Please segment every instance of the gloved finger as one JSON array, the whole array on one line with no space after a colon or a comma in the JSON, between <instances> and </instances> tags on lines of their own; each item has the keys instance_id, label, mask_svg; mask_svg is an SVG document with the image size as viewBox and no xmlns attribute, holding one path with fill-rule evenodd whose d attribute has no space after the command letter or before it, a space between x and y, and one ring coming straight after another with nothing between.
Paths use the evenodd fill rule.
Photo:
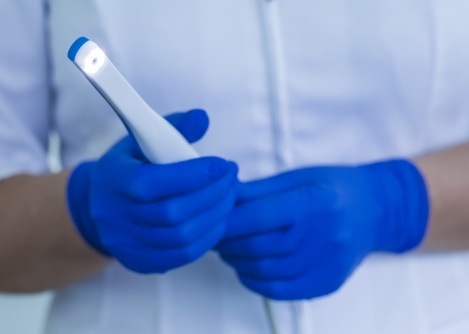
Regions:
<instances>
[{"instance_id":1,"label":"gloved finger","mask_svg":"<svg viewBox=\"0 0 469 334\"><path fill-rule=\"evenodd\" d=\"M204 110L198 109L194 109L186 112L173 113L165 117L190 143L196 142L202 138L206 132L209 126L209 119L207 114Z\"/></svg>"},{"instance_id":2,"label":"gloved finger","mask_svg":"<svg viewBox=\"0 0 469 334\"><path fill-rule=\"evenodd\" d=\"M209 125L209 120L205 111L200 109L196 109L185 112L174 113L165 117L167 121L173 125L186 139L188 142L192 143L201 139L207 130ZM117 142L109 151L110 156L118 161L128 163L133 161L131 160L138 160L135 162L141 162L150 163L144 155L135 139L132 135L127 135Z\"/></svg>"},{"instance_id":3,"label":"gloved finger","mask_svg":"<svg viewBox=\"0 0 469 334\"><path fill-rule=\"evenodd\" d=\"M253 236L228 239L224 239L216 246L216 250L219 251L222 256L234 257L244 259L258 259L268 257L284 256L298 250L302 242L307 236L300 228L295 230L294 226L287 229L282 229Z\"/></svg>"},{"instance_id":4,"label":"gloved finger","mask_svg":"<svg viewBox=\"0 0 469 334\"><path fill-rule=\"evenodd\" d=\"M135 171L133 179L126 192L133 199L142 202L149 202L193 192L207 186L229 174L236 174L238 170L236 164L216 157L206 157L170 164L150 164L142 165Z\"/></svg>"},{"instance_id":5,"label":"gloved finger","mask_svg":"<svg viewBox=\"0 0 469 334\"><path fill-rule=\"evenodd\" d=\"M126 135L114 144L109 150L106 156L103 157L103 161L114 161L114 163L121 163L134 165L138 165L143 162L147 162L146 158L144 158L143 154L139 146L134 137L130 135Z\"/></svg>"},{"instance_id":6,"label":"gloved finger","mask_svg":"<svg viewBox=\"0 0 469 334\"><path fill-rule=\"evenodd\" d=\"M265 197L238 205L229 217L227 229L224 239L250 236L287 228L310 217L328 210L335 205L336 199L332 191L319 187L309 186L304 186L288 192Z\"/></svg>"},{"instance_id":7,"label":"gloved finger","mask_svg":"<svg viewBox=\"0 0 469 334\"><path fill-rule=\"evenodd\" d=\"M133 271L144 274L157 273L163 273L171 269L177 268L195 261L204 255L207 251L211 250L216 243L220 240L223 235L225 228L225 224L219 224L209 232L192 244L182 248L159 250L153 248L133 247L126 247L117 249L112 255L127 268Z\"/></svg>"},{"instance_id":8,"label":"gloved finger","mask_svg":"<svg viewBox=\"0 0 469 334\"><path fill-rule=\"evenodd\" d=\"M336 244L323 240L322 235L311 235L299 242L295 250L285 255L269 255L269 249L265 249L266 256L256 258L244 256L240 257L221 253L222 259L234 268L237 272L251 277L256 279L269 280L292 278L312 268L319 268L324 267L324 263L332 262L341 263L343 256L343 252L338 252ZM271 244L269 248L272 254L276 254L274 250L278 244Z\"/></svg>"},{"instance_id":9,"label":"gloved finger","mask_svg":"<svg viewBox=\"0 0 469 334\"><path fill-rule=\"evenodd\" d=\"M166 116L166 120L170 123L185 137L188 142L192 143L201 139L207 130L209 125L209 118L205 111L200 109L195 109L184 112L180 112L171 114ZM132 135L127 135L117 142L109 151L109 153L114 154L124 155L124 159L127 159L125 153L130 156L140 160L145 160L142 152L138 144Z\"/></svg>"},{"instance_id":10,"label":"gloved finger","mask_svg":"<svg viewBox=\"0 0 469 334\"><path fill-rule=\"evenodd\" d=\"M226 226L226 219L233 207L236 197L236 191L232 190L219 200L217 204L209 210L204 212L200 215L194 217L180 225L169 227L132 225L128 223L121 227L122 231L126 236L134 239L140 243L149 247L158 249L175 248L179 248L194 243L218 225L222 224Z\"/></svg>"},{"instance_id":11,"label":"gloved finger","mask_svg":"<svg viewBox=\"0 0 469 334\"><path fill-rule=\"evenodd\" d=\"M161 200L151 203L137 203L126 208L125 215L132 218L136 223L157 226L173 226L181 224L192 218L205 212L219 204L226 195L232 193L236 193L237 180L235 173L229 173L220 179L199 190L183 195Z\"/></svg>"},{"instance_id":12,"label":"gloved finger","mask_svg":"<svg viewBox=\"0 0 469 334\"><path fill-rule=\"evenodd\" d=\"M299 300L310 299L323 296L328 295L338 290L342 285L348 275L341 272L341 269L326 263L323 267L315 268L304 274L292 278L268 280L255 279L249 276L240 274L239 278L243 285L252 291L274 300Z\"/></svg>"},{"instance_id":13,"label":"gloved finger","mask_svg":"<svg viewBox=\"0 0 469 334\"><path fill-rule=\"evenodd\" d=\"M295 170L297 171L287 172L263 179L241 183L240 188L239 186L238 202L242 203L254 200L260 198L290 191L302 186L310 185L309 181L311 172L304 170Z\"/></svg>"},{"instance_id":14,"label":"gloved finger","mask_svg":"<svg viewBox=\"0 0 469 334\"><path fill-rule=\"evenodd\" d=\"M260 259L248 259L222 255L222 260L235 269L240 274L244 276L248 276L254 279L265 280L274 280L292 278L299 275L307 269L309 264L305 264L305 259L301 256L289 254L291 255L276 257L268 257Z\"/></svg>"}]
</instances>

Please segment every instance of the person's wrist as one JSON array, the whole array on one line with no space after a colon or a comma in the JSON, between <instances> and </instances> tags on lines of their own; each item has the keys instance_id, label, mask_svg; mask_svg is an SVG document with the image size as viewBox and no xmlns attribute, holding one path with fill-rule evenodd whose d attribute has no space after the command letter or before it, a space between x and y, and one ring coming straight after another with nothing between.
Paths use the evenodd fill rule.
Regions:
<instances>
[{"instance_id":1,"label":"person's wrist","mask_svg":"<svg viewBox=\"0 0 469 334\"><path fill-rule=\"evenodd\" d=\"M69 212L75 227L78 232L87 244L103 255L110 256L101 244L99 236L95 226L90 216L90 201L89 197L90 193L90 178L94 162L84 162L71 171L67 186L67 203Z\"/></svg>"},{"instance_id":2,"label":"person's wrist","mask_svg":"<svg viewBox=\"0 0 469 334\"><path fill-rule=\"evenodd\" d=\"M371 172L376 181L375 195L382 206L382 211L383 217L377 222L375 251L379 251L399 253L410 251L418 246L424 239L429 217L429 202L426 184L423 176L414 164L406 160L388 160L390 161L380 162L366 166Z\"/></svg>"}]
</instances>

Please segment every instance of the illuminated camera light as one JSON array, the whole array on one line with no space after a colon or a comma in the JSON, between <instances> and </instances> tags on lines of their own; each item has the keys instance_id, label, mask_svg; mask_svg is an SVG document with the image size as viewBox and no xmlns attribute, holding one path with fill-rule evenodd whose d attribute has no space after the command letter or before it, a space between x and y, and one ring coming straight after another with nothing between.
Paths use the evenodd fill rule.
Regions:
<instances>
[{"instance_id":1,"label":"illuminated camera light","mask_svg":"<svg viewBox=\"0 0 469 334\"><path fill-rule=\"evenodd\" d=\"M73 52L69 57L86 75L90 77L94 76L100 72L100 71L105 65L108 59L106 55L98 45L91 41L87 40L84 44L78 46L80 47L73 58Z\"/></svg>"},{"instance_id":2,"label":"illuminated camera light","mask_svg":"<svg viewBox=\"0 0 469 334\"><path fill-rule=\"evenodd\" d=\"M90 51L85 57L82 64L82 69L86 74L90 75L94 75L99 72L99 71L104 65L106 60L106 56L104 52L99 48L95 48Z\"/></svg>"}]
</instances>

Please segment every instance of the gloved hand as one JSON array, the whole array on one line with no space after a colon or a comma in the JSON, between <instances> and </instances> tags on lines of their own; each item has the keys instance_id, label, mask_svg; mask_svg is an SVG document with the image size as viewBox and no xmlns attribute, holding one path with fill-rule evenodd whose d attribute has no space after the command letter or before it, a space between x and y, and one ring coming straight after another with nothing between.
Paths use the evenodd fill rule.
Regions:
<instances>
[{"instance_id":1,"label":"gloved hand","mask_svg":"<svg viewBox=\"0 0 469 334\"><path fill-rule=\"evenodd\" d=\"M225 232L227 217L233 208L236 196L237 174L237 166L233 163L214 157L203 158L171 164L151 164L145 158L133 138L127 136L96 161L82 163L71 173L67 190L69 210L78 231L89 244L101 253L115 258L129 269L141 273L161 273L194 261L211 249L218 242ZM167 118L188 140L192 142L202 137L208 126L208 118L204 111L194 110L187 113L175 114Z\"/></svg>"},{"instance_id":2,"label":"gloved hand","mask_svg":"<svg viewBox=\"0 0 469 334\"><path fill-rule=\"evenodd\" d=\"M385 162L357 167L322 167L297 170L262 180L241 184L238 189L238 205L229 218L228 228L224 239L217 247L222 258L235 269L242 283L249 289L272 299L285 300L308 299L332 293L339 288L364 258L373 251L400 253L416 247L423 240L429 212L426 188L421 173L410 163L403 160L393 160Z\"/></svg>"}]
</instances>

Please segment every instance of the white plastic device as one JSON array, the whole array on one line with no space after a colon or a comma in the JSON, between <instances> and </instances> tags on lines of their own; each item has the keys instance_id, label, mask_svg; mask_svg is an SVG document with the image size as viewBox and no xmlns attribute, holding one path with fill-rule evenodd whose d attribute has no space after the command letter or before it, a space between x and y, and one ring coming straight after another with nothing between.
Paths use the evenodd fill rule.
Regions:
<instances>
[{"instance_id":1,"label":"white plastic device","mask_svg":"<svg viewBox=\"0 0 469 334\"><path fill-rule=\"evenodd\" d=\"M130 133L134 136L147 159L154 163L172 163L195 158L199 156L193 148L175 128L148 105L122 75L98 45L85 37L79 37L72 45L68 53L68 58L72 61L115 111Z\"/></svg>"}]
</instances>

